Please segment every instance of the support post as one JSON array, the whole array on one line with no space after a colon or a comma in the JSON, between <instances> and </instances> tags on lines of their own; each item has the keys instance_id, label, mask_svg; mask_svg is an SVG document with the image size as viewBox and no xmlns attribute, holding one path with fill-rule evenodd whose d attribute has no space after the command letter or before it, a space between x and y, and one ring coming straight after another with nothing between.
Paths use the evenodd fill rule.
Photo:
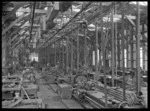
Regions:
<instances>
[{"instance_id":1,"label":"support post","mask_svg":"<svg viewBox=\"0 0 150 111\"><path fill-rule=\"evenodd\" d=\"M62 67L64 70L64 40L63 38L62 47Z\"/></svg>"},{"instance_id":2,"label":"support post","mask_svg":"<svg viewBox=\"0 0 150 111\"><path fill-rule=\"evenodd\" d=\"M68 74L68 49L69 45L68 42L69 36L67 36L66 49L66 70Z\"/></svg>"},{"instance_id":3,"label":"support post","mask_svg":"<svg viewBox=\"0 0 150 111\"><path fill-rule=\"evenodd\" d=\"M60 42L59 40L58 52L58 60L60 64L61 62L61 51Z\"/></svg>"},{"instance_id":4,"label":"support post","mask_svg":"<svg viewBox=\"0 0 150 111\"><path fill-rule=\"evenodd\" d=\"M105 63L106 60L105 49L104 45L105 46L104 42L105 44L104 40L105 42L105 37L103 35L103 11L102 2L100 3L101 11L100 9L101 13L100 12L101 16L101 32L102 46L103 60L103 68L104 78L104 82L105 96L105 108L107 108L108 107L107 102L107 90L106 77Z\"/></svg>"},{"instance_id":5,"label":"support post","mask_svg":"<svg viewBox=\"0 0 150 111\"><path fill-rule=\"evenodd\" d=\"M47 67L47 47L45 47L45 63Z\"/></svg>"},{"instance_id":6,"label":"support post","mask_svg":"<svg viewBox=\"0 0 150 111\"><path fill-rule=\"evenodd\" d=\"M118 48L117 52L117 56L118 60L117 58L118 62L118 69L120 66L120 51L121 53L120 48L120 38L119 40L120 34L118 34L117 41L117 50Z\"/></svg>"},{"instance_id":7,"label":"support post","mask_svg":"<svg viewBox=\"0 0 150 111\"><path fill-rule=\"evenodd\" d=\"M122 35L121 39L122 38L121 42L122 40L122 62L123 76L123 84L122 82L123 90L123 100L125 101L126 100L125 93L125 69L124 64L125 66L124 61L124 41L125 43L124 36L124 10L123 10L125 5L126 4L122 3L122 8L123 6L122 13L122 21L121 19L122 23L121 25L122 25L121 31Z\"/></svg>"},{"instance_id":8,"label":"support post","mask_svg":"<svg viewBox=\"0 0 150 111\"><path fill-rule=\"evenodd\" d=\"M117 44L118 46L117 41L118 41L117 34L117 21L114 25L115 29L115 36L116 44L115 42L116 46L115 47L116 51L115 49L116 57L115 56L116 60L115 58L116 64L115 63L116 66L116 77L117 75L117 71L118 63L117 52L118 54L118 49ZM116 1L115 4L115 8L114 12L116 15ZM117 85L117 84L116 83L116 85Z\"/></svg>"},{"instance_id":9,"label":"support post","mask_svg":"<svg viewBox=\"0 0 150 111\"><path fill-rule=\"evenodd\" d=\"M134 47L132 46L135 45L131 42L130 43L131 49L130 54L131 52L131 69L133 69L133 58L134 60L133 55L134 51L133 50ZM133 40L133 35L134 37L133 32L134 31L132 26L130 26L131 34L130 39L131 37L130 41L134 41Z\"/></svg>"},{"instance_id":10,"label":"support post","mask_svg":"<svg viewBox=\"0 0 150 111\"><path fill-rule=\"evenodd\" d=\"M136 50L137 54L136 52L137 56L136 54L137 63L136 61L137 65L136 64L137 68L137 75L136 73L137 77L136 75L137 81L137 96L139 96L139 94L138 94L141 89L141 80L140 67L140 13L139 8L140 10L139 2L137 2L136 6L137 6L136 10L137 8L137 23L136 28L137 32L136 30L137 34L137 38L136 36L137 42L137 52Z\"/></svg>"},{"instance_id":11,"label":"support post","mask_svg":"<svg viewBox=\"0 0 150 111\"><path fill-rule=\"evenodd\" d=\"M87 28L85 29L84 30L84 63L86 67L87 65L87 37L86 39L87 35L86 37L87 32Z\"/></svg>"},{"instance_id":12,"label":"support post","mask_svg":"<svg viewBox=\"0 0 150 111\"><path fill-rule=\"evenodd\" d=\"M126 47L127 51L126 49L126 55L127 59L126 57L127 63L127 69L129 65L128 66L129 62L129 59L128 61L129 57L128 54L129 56L129 43L128 36L127 34L127 38L126 42L127 40L126 45L127 49ZM128 29L127 30L128 32Z\"/></svg>"},{"instance_id":13,"label":"support post","mask_svg":"<svg viewBox=\"0 0 150 111\"><path fill-rule=\"evenodd\" d=\"M73 59L73 34L72 32L71 43L71 76L72 78L73 70L73 62L74 64Z\"/></svg>"},{"instance_id":14,"label":"support post","mask_svg":"<svg viewBox=\"0 0 150 111\"><path fill-rule=\"evenodd\" d=\"M114 53L115 53L114 50L115 52L114 47L114 42L115 44L114 37L114 25L113 21L114 9L112 7L111 20L111 35L112 37L111 38L112 42L111 40L112 44L112 51L111 56L112 54L111 58L112 60L111 64L112 72L112 87L114 87L114 72L115 65L114 61L115 63L114 58L115 60Z\"/></svg>"},{"instance_id":15,"label":"support post","mask_svg":"<svg viewBox=\"0 0 150 111\"><path fill-rule=\"evenodd\" d=\"M97 84L98 82L99 75L98 72L98 55L97 57L98 53L98 19L96 19L95 28L95 42L96 42L95 46L96 44L95 49L95 62L96 72L94 77L94 81L95 79Z\"/></svg>"},{"instance_id":16,"label":"support post","mask_svg":"<svg viewBox=\"0 0 150 111\"><path fill-rule=\"evenodd\" d=\"M55 56L54 63L56 67L56 42L54 43L54 47L55 53L54 51Z\"/></svg>"},{"instance_id":17,"label":"support post","mask_svg":"<svg viewBox=\"0 0 150 111\"><path fill-rule=\"evenodd\" d=\"M143 50L143 68L145 71L145 42L143 42L143 46L142 44L143 48L142 47ZM144 35L145 27L144 26L145 24L143 22L142 27L142 31L143 35L142 33L143 39L144 40Z\"/></svg>"},{"instance_id":18,"label":"support post","mask_svg":"<svg viewBox=\"0 0 150 111\"><path fill-rule=\"evenodd\" d=\"M77 42L77 75L79 71L79 28L78 28L76 34L77 32L76 36Z\"/></svg>"}]
</instances>

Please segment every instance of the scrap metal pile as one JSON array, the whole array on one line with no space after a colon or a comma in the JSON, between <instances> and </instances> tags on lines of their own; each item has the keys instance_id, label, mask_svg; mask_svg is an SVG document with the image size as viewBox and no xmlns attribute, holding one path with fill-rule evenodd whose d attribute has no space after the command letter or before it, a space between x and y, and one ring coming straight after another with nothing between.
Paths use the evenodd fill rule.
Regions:
<instances>
[{"instance_id":1,"label":"scrap metal pile","mask_svg":"<svg viewBox=\"0 0 150 111\"><path fill-rule=\"evenodd\" d=\"M27 68L28 69L23 70L21 74L18 74L10 76L3 76L2 81L2 107L5 108L40 108L44 107L43 102L42 104L42 99L37 96L38 88L36 84L35 83L35 76L36 72L31 69Z\"/></svg>"}]
</instances>

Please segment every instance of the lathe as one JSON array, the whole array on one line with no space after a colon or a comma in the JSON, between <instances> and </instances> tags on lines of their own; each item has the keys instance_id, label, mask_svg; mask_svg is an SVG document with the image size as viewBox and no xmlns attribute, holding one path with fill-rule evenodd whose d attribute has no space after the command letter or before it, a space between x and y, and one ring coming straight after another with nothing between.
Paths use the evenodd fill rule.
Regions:
<instances>
[{"instance_id":1,"label":"lathe","mask_svg":"<svg viewBox=\"0 0 150 111\"><path fill-rule=\"evenodd\" d=\"M94 104L95 108L105 108L105 101L104 97L105 97L104 89L104 85L102 83L98 82L98 84L92 80L88 80L88 78L84 75L76 75L74 79L73 92L73 96L78 99L83 99L88 101L92 104ZM122 89L120 88L113 88L108 86L107 89L107 100L108 108L122 108L139 107L144 108L143 99L139 99L134 92L127 90L126 93L126 99L124 102L123 97Z\"/></svg>"}]
</instances>

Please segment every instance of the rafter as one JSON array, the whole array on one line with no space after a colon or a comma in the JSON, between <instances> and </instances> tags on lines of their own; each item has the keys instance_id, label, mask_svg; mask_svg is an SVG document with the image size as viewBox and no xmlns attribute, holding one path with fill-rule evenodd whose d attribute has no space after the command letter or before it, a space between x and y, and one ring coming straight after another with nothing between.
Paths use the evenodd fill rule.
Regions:
<instances>
[{"instance_id":1,"label":"rafter","mask_svg":"<svg viewBox=\"0 0 150 111\"><path fill-rule=\"evenodd\" d=\"M20 43L23 39L21 39L20 40L20 36L22 36L24 34L20 35L19 36L19 38L18 36L19 40L11 47L11 49L15 48L16 45ZM24 31L24 33L25 33L25 32Z\"/></svg>"},{"instance_id":2,"label":"rafter","mask_svg":"<svg viewBox=\"0 0 150 111\"><path fill-rule=\"evenodd\" d=\"M34 29L36 27L40 27L40 24L33 24ZM29 24L30 23L26 24L25 23L24 27L32 26Z\"/></svg>"},{"instance_id":3,"label":"rafter","mask_svg":"<svg viewBox=\"0 0 150 111\"><path fill-rule=\"evenodd\" d=\"M76 18L77 18L77 16L83 12L83 10L87 9L89 5L90 6L92 3L93 2L88 2L85 7L80 10L80 12L79 12L70 20L64 25L63 25L61 29L60 29L54 34L45 42L40 46L38 48L42 47L43 46L50 40L57 34L62 30L71 22Z\"/></svg>"},{"instance_id":4,"label":"rafter","mask_svg":"<svg viewBox=\"0 0 150 111\"><path fill-rule=\"evenodd\" d=\"M4 30L3 29L2 36L4 34L11 28L18 22L23 18L24 18L25 14L24 14L18 18L13 22Z\"/></svg>"},{"instance_id":5,"label":"rafter","mask_svg":"<svg viewBox=\"0 0 150 111\"><path fill-rule=\"evenodd\" d=\"M5 22L12 14L16 13L16 12L20 7L30 3L26 2L23 2L23 3L18 4L15 8L6 15L3 20L3 23L5 23Z\"/></svg>"},{"instance_id":6,"label":"rafter","mask_svg":"<svg viewBox=\"0 0 150 111\"><path fill-rule=\"evenodd\" d=\"M20 30L21 30L20 27L22 27L26 22L27 21L29 20L29 15L25 17L24 16L24 20L18 28L17 26L17 30L16 28L13 32L10 33L12 34L9 34L10 41L9 39L10 42L12 36ZM8 43L9 43L9 42L8 41Z\"/></svg>"},{"instance_id":7,"label":"rafter","mask_svg":"<svg viewBox=\"0 0 150 111\"><path fill-rule=\"evenodd\" d=\"M44 14L48 13L47 12L46 10L36 9L35 8L35 13ZM31 11L31 9L22 8L17 11L19 12L26 12L30 13ZM7 8L6 8L2 11L11 11L15 8L9 7Z\"/></svg>"},{"instance_id":8,"label":"rafter","mask_svg":"<svg viewBox=\"0 0 150 111\"><path fill-rule=\"evenodd\" d=\"M9 42L9 44L14 41L17 37L23 35L29 28L30 27L26 28L24 32L20 35L19 33L15 35L19 35L18 36L14 36Z\"/></svg>"}]
</instances>

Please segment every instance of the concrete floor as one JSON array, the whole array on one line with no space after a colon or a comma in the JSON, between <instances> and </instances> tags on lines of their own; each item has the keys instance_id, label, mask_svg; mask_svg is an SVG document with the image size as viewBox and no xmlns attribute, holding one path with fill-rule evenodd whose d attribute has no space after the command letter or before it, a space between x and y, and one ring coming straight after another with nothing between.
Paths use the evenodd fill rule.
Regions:
<instances>
[{"instance_id":1,"label":"concrete floor","mask_svg":"<svg viewBox=\"0 0 150 111\"><path fill-rule=\"evenodd\" d=\"M80 104L76 102L77 101L71 99L67 100L62 100L60 96L58 96L58 95L55 91L54 93L54 89L56 92L57 88L56 85L52 85L51 83L49 87L49 84L48 85L45 79L44 79L40 73L39 72L36 76L36 81L38 82L36 82L39 87L39 91L41 94L41 95L43 102L46 106L46 108L55 109L83 109ZM53 86L53 89L50 87L51 86Z\"/></svg>"}]
</instances>

